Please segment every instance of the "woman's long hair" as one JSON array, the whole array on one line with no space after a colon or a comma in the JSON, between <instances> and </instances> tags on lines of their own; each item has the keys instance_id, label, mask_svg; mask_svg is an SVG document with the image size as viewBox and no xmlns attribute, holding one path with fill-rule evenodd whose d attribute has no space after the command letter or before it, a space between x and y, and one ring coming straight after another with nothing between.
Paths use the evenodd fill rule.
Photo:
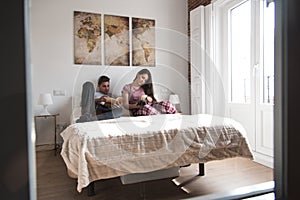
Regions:
<instances>
[{"instance_id":1,"label":"woman's long hair","mask_svg":"<svg viewBox=\"0 0 300 200\"><path fill-rule=\"evenodd\" d=\"M153 102L156 102L156 100L154 96L154 91L153 87L152 78L150 71L147 69L144 69L140 70L137 74L137 75L146 74L148 75L148 80L141 86L143 89L146 95L150 96L153 100ZM135 80L137 77L136 75L136 77Z\"/></svg>"}]
</instances>

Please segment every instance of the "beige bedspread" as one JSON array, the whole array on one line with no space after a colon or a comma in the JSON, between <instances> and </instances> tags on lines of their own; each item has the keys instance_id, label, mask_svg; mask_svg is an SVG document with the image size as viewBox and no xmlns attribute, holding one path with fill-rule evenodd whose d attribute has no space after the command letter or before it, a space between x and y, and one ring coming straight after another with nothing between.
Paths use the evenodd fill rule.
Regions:
<instances>
[{"instance_id":1,"label":"beige bedspread","mask_svg":"<svg viewBox=\"0 0 300 200\"><path fill-rule=\"evenodd\" d=\"M137 117L123 117L116 119L73 124L66 128L61 134L64 139L61 154L67 167L69 176L78 179L77 191L79 192L91 182L97 180L115 177L132 173L140 173L153 171L173 166L180 166L192 163L199 163L214 160L218 160L238 156L253 159L252 153L248 145L246 134L242 126L234 120L228 118L224 118L208 115L182 115L175 114L171 115L157 115Z\"/></svg>"}]
</instances>

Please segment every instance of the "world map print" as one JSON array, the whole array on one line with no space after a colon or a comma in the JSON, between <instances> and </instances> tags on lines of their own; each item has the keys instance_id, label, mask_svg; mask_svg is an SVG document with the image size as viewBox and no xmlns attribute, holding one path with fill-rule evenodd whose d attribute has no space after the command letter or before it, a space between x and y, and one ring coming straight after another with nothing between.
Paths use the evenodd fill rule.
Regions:
<instances>
[{"instance_id":1,"label":"world map print","mask_svg":"<svg viewBox=\"0 0 300 200\"><path fill-rule=\"evenodd\" d=\"M86 12L74 11L74 64L82 64L101 65L101 14L87 13Z\"/></svg>"},{"instance_id":2,"label":"world map print","mask_svg":"<svg viewBox=\"0 0 300 200\"><path fill-rule=\"evenodd\" d=\"M132 65L135 66L155 66L155 21L150 19L134 18L132 18Z\"/></svg>"},{"instance_id":3,"label":"world map print","mask_svg":"<svg viewBox=\"0 0 300 200\"><path fill-rule=\"evenodd\" d=\"M110 15L104 15L104 41L105 65L116 66L129 66L129 17L116 16Z\"/></svg>"}]
</instances>

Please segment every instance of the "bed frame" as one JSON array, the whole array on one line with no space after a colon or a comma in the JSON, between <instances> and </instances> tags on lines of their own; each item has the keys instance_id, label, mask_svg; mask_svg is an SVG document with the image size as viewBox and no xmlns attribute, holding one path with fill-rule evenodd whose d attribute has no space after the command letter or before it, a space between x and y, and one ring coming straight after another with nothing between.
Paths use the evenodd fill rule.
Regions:
<instances>
[{"instance_id":1,"label":"bed frame","mask_svg":"<svg viewBox=\"0 0 300 200\"><path fill-rule=\"evenodd\" d=\"M95 191L94 186L95 181L94 181L90 183L87 188L87 194L88 196L92 196L96 195ZM198 176L204 176L205 174L205 168L204 163L199 163L198 166L199 164L199 169ZM184 167L186 166L181 166Z\"/></svg>"}]
</instances>

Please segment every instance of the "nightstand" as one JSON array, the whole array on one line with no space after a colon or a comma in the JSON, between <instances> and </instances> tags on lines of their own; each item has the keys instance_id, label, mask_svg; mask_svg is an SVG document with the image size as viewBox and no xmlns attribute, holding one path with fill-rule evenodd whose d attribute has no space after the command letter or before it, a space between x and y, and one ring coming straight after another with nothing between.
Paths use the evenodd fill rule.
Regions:
<instances>
[{"instance_id":1,"label":"nightstand","mask_svg":"<svg viewBox=\"0 0 300 200\"><path fill-rule=\"evenodd\" d=\"M55 155L56 157L57 150L59 147L57 143L57 138L56 140L57 136L56 137L57 133L56 129L57 121L57 116L59 116L58 112L57 114L43 115L36 115L34 116L35 130L37 134L37 128L36 123L37 125L37 119L39 118L43 118L47 119L49 118L53 118L53 124L54 140L54 145Z\"/></svg>"}]
</instances>

